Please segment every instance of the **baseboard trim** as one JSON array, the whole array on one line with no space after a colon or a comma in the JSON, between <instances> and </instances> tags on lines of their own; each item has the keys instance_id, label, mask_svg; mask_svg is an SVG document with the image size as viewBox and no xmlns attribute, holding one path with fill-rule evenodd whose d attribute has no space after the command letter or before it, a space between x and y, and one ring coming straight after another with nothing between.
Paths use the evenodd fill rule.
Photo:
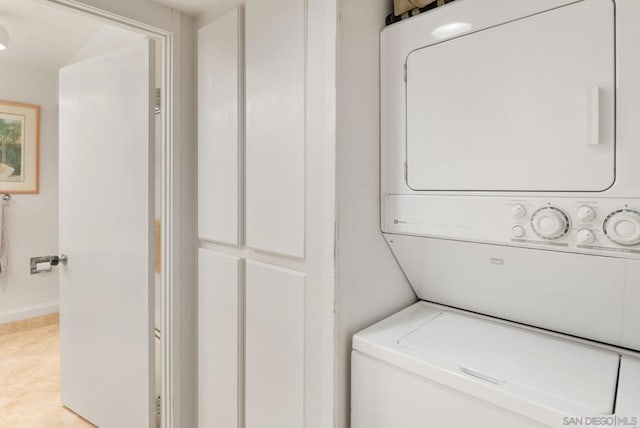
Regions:
<instances>
[{"instance_id":1,"label":"baseboard trim","mask_svg":"<svg viewBox=\"0 0 640 428\"><path fill-rule=\"evenodd\" d=\"M59 312L59 305L58 300L54 302L51 302L41 305L26 307L16 311L4 313L0 313L0 325L34 318L57 313Z\"/></svg>"},{"instance_id":2,"label":"baseboard trim","mask_svg":"<svg viewBox=\"0 0 640 428\"><path fill-rule=\"evenodd\" d=\"M50 314L18 321L9 322L9 323L0 324L0 337L6 335L23 332L42 327L59 324L59 316L58 312L53 314Z\"/></svg>"}]
</instances>

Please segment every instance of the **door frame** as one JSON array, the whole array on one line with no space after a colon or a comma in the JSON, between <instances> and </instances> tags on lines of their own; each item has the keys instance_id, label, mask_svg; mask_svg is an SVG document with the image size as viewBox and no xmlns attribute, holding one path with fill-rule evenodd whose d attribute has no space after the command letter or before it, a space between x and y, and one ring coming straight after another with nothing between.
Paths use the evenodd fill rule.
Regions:
<instances>
[{"instance_id":1,"label":"door frame","mask_svg":"<svg viewBox=\"0 0 640 428\"><path fill-rule=\"evenodd\" d=\"M161 235L161 295L162 330L161 351L162 356L161 373L161 420L162 428L181 427L181 421L191 419L186 413L191 413L187 400L176 392L184 388L180 385L185 382L181 377L190 378L190 373L182 373L184 364L181 360L193 353L187 349L190 340L176 340L176 333L189 327L182 318L189 315L183 313L185 304L178 305L176 295L181 292L176 287L175 277L181 274L179 263L180 241L175 238L181 219L177 198L173 195L180 191L179 166L179 155L176 156L178 133L181 129L181 122L187 120L181 114L177 114L174 108L180 101L180 95L177 91L180 83L180 73L176 71L176 52L180 47L176 40L176 34L180 30L168 30L74 0L39 0L43 3L53 4L148 36L160 44L162 51L161 67L162 71L162 95L161 100L162 134L161 149L162 153L161 180L162 184Z\"/></svg>"}]
</instances>

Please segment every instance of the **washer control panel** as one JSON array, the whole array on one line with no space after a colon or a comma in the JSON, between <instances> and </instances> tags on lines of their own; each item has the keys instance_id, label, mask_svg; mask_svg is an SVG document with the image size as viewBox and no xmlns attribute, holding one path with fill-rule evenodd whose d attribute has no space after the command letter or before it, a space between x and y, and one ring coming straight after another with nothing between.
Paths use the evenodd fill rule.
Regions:
<instances>
[{"instance_id":1,"label":"washer control panel","mask_svg":"<svg viewBox=\"0 0 640 428\"><path fill-rule=\"evenodd\" d=\"M527 210L527 206L535 206L535 201L514 201L511 206L512 217L511 234L511 241L516 242L539 244L545 245L539 239L545 240L547 244L556 244L583 250L636 254L640 255L640 208L640 201L596 200L592 201L577 201L547 202L546 206L542 206L536 209L530 217L513 215L515 210ZM531 220L528 228L526 220Z\"/></svg>"},{"instance_id":2,"label":"washer control panel","mask_svg":"<svg viewBox=\"0 0 640 428\"><path fill-rule=\"evenodd\" d=\"M640 259L640 199L598 198L590 199L564 198L517 198L499 197L408 195L387 195L383 200L385 217L382 222L384 232L519 246L552 250L604 255L616 257Z\"/></svg>"}]
</instances>

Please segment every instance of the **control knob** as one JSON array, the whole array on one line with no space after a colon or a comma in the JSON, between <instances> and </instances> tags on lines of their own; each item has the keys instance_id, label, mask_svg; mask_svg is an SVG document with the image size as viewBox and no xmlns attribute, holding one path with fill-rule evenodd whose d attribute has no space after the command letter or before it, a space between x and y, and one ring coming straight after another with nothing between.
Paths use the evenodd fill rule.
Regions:
<instances>
[{"instance_id":1,"label":"control knob","mask_svg":"<svg viewBox=\"0 0 640 428\"><path fill-rule=\"evenodd\" d=\"M595 235L593 231L589 229L581 229L580 231L579 229L576 239L578 244L581 245L587 245L592 244L595 240Z\"/></svg>"},{"instance_id":2,"label":"control knob","mask_svg":"<svg viewBox=\"0 0 640 428\"><path fill-rule=\"evenodd\" d=\"M517 218L524 217L526 214L526 208L521 204L514 204L511 209L511 212L513 216Z\"/></svg>"},{"instance_id":3,"label":"control knob","mask_svg":"<svg viewBox=\"0 0 640 428\"><path fill-rule=\"evenodd\" d=\"M640 244L640 212L632 209L620 209L609 214L605 219L603 223L603 229L606 236L615 243L625 246L632 246Z\"/></svg>"},{"instance_id":4,"label":"control knob","mask_svg":"<svg viewBox=\"0 0 640 428\"><path fill-rule=\"evenodd\" d=\"M532 228L537 235L544 239L550 240L559 239L567 235L570 229L571 222L568 215L561 209L553 206L550 206L539 209L533 213L531 221Z\"/></svg>"},{"instance_id":5,"label":"control knob","mask_svg":"<svg viewBox=\"0 0 640 428\"><path fill-rule=\"evenodd\" d=\"M577 213L577 218L582 222L589 222L593 220L595 218L596 214L594 208L585 205L578 208Z\"/></svg>"}]
</instances>

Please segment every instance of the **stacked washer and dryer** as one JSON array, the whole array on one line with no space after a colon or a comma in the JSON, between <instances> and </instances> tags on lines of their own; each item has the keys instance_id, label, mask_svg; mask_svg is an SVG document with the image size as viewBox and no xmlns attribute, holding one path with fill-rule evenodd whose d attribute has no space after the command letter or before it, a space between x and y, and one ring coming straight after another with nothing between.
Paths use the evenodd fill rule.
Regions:
<instances>
[{"instance_id":1,"label":"stacked washer and dryer","mask_svg":"<svg viewBox=\"0 0 640 428\"><path fill-rule=\"evenodd\" d=\"M640 0L459 0L433 11L387 27L381 37L382 178L381 183L382 232L391 249L421 301L354 336L352 364L352 428L493 428L591 426L640 427L640 48Z\"/></svg>"}]
</instances>

